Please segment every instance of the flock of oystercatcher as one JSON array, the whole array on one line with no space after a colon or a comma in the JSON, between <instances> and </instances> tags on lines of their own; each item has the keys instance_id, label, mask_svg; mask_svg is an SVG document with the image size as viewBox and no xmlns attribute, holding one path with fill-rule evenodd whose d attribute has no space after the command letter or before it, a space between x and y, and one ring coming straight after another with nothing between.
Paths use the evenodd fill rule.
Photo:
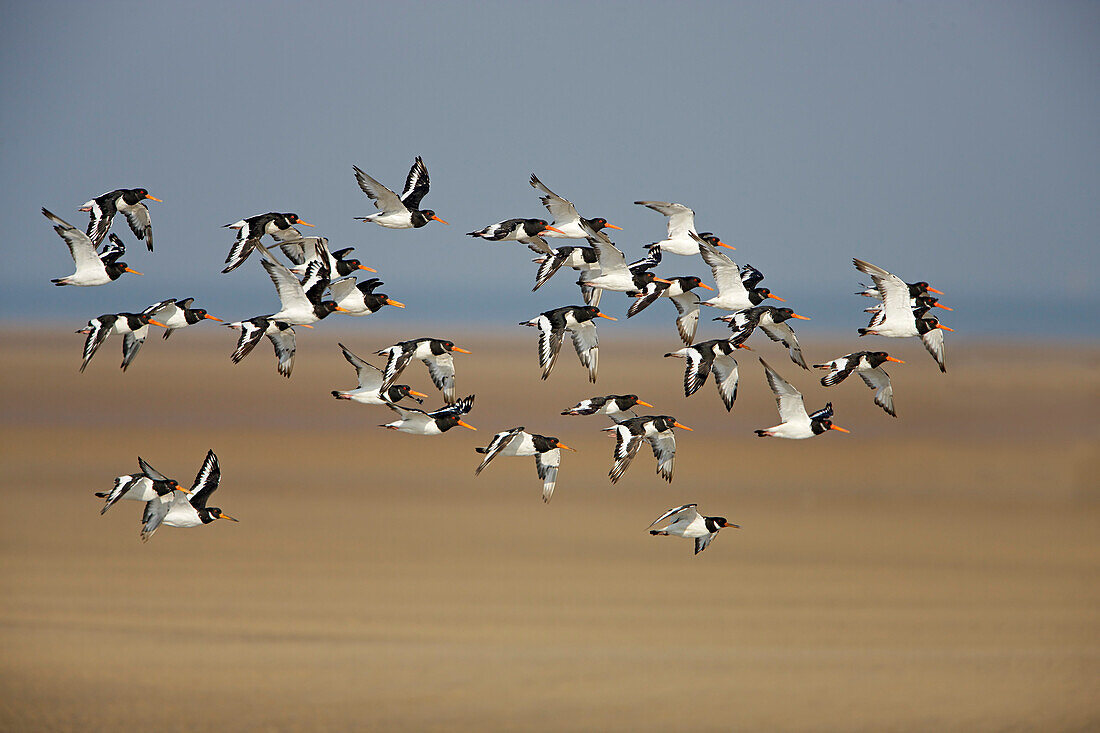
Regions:
<instances>
[{"instance_id":1,"label":"flock of oystercatcher","mask_svg":"<svg viewBox=\"0 0 1100 733\"><path fill-rule=\"evenodd\" d=\"M488 241L523 243L537 254L534 291L542 287L563 267L576 271L584 304L555 307L519 324L538 329L538 357L543 381L550 377L567 332L592 384L597 381L599 360L596 318L618 320L599 311L603 291L622 292L632 299L628 319L664 297L677 309L676 328L685 347L664 356L685 359L684 394L690 398L712 375L726 411L733 410L738 384L737 352L757 329L787 349L792 363L809 370L790 320L810 320L788 308L761 304L767 299L784 300L759 285L765 275L750 265L740 266L720 249L734 249L709 232L696 232L693 210L677 202L635 201L667 217L667 238L647 246L647 256L629 263L604 230L621 228L602 218L581 218L574 205L531 175L530 182L553 219L517 218L494 223L468 234ZM352 247L331 251L324 236L304 236L298 226L314 227L293 213L270 212L224 225L237 231L222 272L237 270L256 251L279 296L278 311L224 325L242 332L230 359L238 364L267 336L274 349L279 373L290 378L296 352L295 327L309 327L335 312L360 317L403 304L377 292L381 279L355 280L357 270L377 272L351 256ZM446 339L415 338L376 351L387 359L384 369L371 364L340 344L344 357L357 370L357 389L331 392L336 399L388 407L396 418L384 428L420 435L439 435L456 426L477 430L462 419L473 407L474 395L457 398L453 353L471 353ZM133 271L121 260L126 246L111 230L115 214L123 213L134 235L153 251L152 222L145 200L160 201L141 188L115 190L88 201L79 210L91 214L86 232L41 209L68 246L76 268L72 275L51 281L57 285L92 286L108 284ZM113 490L95 494L104 500L103 513L122 498L145 502L141 538L146 541L160 526L193 527L232 517L206 503L221 481L217 456L209 450L190 489L161 474L139 456L140 472L116 477ZM857 294L881 301L866 309L872 318L859 336L918 337L945 372L943 330L952 330L928 314L942 293L923 281L910 283L869 262L854 258L854 266L874 283ZM582 400L561 415L608 415L616 441L610 482L619 481L645 441L652 447L658 476L672 482L676 447L675 428L692 430L669 415L636 415L638 406L653 407L634 394L597 396ZM91 319L78 333L86 334L81 373L111 333L123 335L123 371L132 364L152 325L165 329L164 336L205 319L221 321L186 299L166 299L137 312L107 313ZM418 155L399 196L354 165L357 184L380 211L358 219L392 229L420 228L432 221L448 224L431 210L418 208L430 187L427 167ZM850 432L832 422L833 403L808 413L802 395L761 357L767 381L777 402L781 423L754 432L760 436L803 440L832 431ZM479 475L497 456L533 456L545 503L553 496L564 443L518 426L495 434L487 446L475 448L484 457L474 472ZM857 351L814 366L827 372L820 384L830 388L856 372L874 392L874 403L896 418L891 380L882 365L903 362L882 351ZM669 525L649 532L695 539L695 554L704 550L723 527L738 527L722 517L700 515L694 503L665 511L650 527L669 518ZM407 397L421 404L429 396L396 381L414 359L424 364L445 405L430 411L397 404ZM713 289L697 276L657 277L653 271L667 254L702 258L717 286ZM714 319L729 324L730 336L695 342L702 305L731 313ZM268 235L291 265L282 264L261 239ZM549 245L548 240L585 239L588 245ZM718 294L704 301L694 290L701 288Z\"/></svg>"}]
</instances>

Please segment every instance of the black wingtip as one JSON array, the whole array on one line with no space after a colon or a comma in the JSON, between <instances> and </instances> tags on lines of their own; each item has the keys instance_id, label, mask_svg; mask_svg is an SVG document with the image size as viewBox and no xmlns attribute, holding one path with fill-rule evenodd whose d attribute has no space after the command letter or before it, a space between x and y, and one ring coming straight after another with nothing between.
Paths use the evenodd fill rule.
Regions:
<instances>
[{"instance_id":1,"label":"black wingtip","mask_svg":"<svg viewBox=\"0 0 1100 733\"><path fill-rule=\"evenodd\" d=\"M767 437L767 431L762 429L758 429L754 431L757 437Z\"/></svg>"}]
</instances>

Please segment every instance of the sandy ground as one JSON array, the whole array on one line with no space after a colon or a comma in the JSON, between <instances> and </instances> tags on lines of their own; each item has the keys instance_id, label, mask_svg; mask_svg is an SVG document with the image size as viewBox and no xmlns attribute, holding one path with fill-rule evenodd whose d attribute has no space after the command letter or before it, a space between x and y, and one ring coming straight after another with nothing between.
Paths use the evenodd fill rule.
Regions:
<instances>
[{"instance_id":1,"label":"sandy ground","mask_svg":"<svg viewBox=\"0 0 1100 733\"><path fill-rule=\"evenodd\" d=\"M475 353L457 357L459 394L477 393L470 430L427 439L381 430L389 411L334 401L328 391L355 385L334 343L340 338L363 356L394 341L393 335L360 320L350 332L323 328L301 334L294 377L279 378L267 343L239 366L228 362L234 336L209 325L148 343L128 373L120 373L117 337L79 375L80 336L56 330L3 333L0 436L4 508L0 538L0 729L7 730L688 730L1096 730L1100 725L1100 446L1096 426L1100 349L1025 345L949 346L949 374L941 376L918 344L881 342L910 364L893 367L899 420L878 411L859 379L825 391L766 340L755 346L817 406L832 398L838 423L853 430L799 442L755 439L751 430L776 423L774 405L752 354L743 354L739 402L727 415L710 383L689 400L682 395L682 362L660 359L676 336L642 344L603 327L600 384L589 386L572 352L565 351L548 383L538 380L534 331L517 327L495 340L473 333L446 334ZM188 530L163 527L147 545L138 540L140 505L124 501L102 517L93 493L134 469L139 453L163 472L189 483L208 447L220 456L224 480L212 503L241 519ZM607 482L613 440L599 431L607 420L558 415L583 396L632 391L695 429L681 435L674 483L660 481L645 450L618 485ZM554 501L544 506L531 459L499 459L475 480L473 447L517 423L579 448L565 455ZM648 536L646 526L667 508L691 501L738 524L696 557L688 540ZM863 345L808 342L807 358L819 362ZM421 365L412 366L408 382L435 395Z\"/></svg>"}]
</instances>

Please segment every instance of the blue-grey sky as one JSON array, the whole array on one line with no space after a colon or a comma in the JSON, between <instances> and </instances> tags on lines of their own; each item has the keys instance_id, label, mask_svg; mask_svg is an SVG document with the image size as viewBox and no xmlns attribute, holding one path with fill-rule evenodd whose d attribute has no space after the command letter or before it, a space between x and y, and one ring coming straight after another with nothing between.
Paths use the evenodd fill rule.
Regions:
<instances>
[{"instance_id":1,"label":"blue-grey sky","mask_svg":"<svg viewBox=\"0 0 1100 733\"><path fill-rule=\"evenodd\" d=\"M101 312L138 309L157 299L192 295L221 317L242 318L276 309L274 291L257 263L219 275L233 233L220 225L268 210L295 211L338 247L355 245L362 261L379 269L387 293L411 306L396 318L514 322L579 298L567 272L533 295L531 254L519 245L486 243L463 234L500 219L544 214L526 179L532 171L589 216L602 216L625 228L613 237L629 257L663 236L664 220L632 200L671 200L694 207L698 229L714 231L739 248L735 256L764 270L771 288L829 328L862 326L853 255L939 287L959 309L946 321L976 334L1012 333L1021 305L1036 304L1024 328L1036 334L1050 310L1064 303L1083 309L1063 315L1063 333L1079 326L1097 334L1100 199L1100 4L1063 2L382 3L8 2L0 35L0 166L7 230L0 317L82 321ZM97 288L54 288L47 280L72 272L66 248L37 210L43 205L83 228L82 201L114 188L139 186L165 201L151 204L157 251L150 255L118 221L130 265L147 274ZM351 219L375 210L354 184L352 163L398 190L415 155L424 156L433 180L426 204L453 225L392 232ZM707 273L699 260L670 256L662 274Z\"/></svg>"}]
</instances>

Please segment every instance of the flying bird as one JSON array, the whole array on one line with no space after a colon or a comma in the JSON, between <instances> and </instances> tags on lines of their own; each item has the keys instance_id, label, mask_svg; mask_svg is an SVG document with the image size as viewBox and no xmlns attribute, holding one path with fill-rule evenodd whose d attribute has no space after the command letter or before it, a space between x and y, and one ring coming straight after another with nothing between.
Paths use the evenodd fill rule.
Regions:
<instances>
[{"instance_id":1,"label":"flying bird","mask_svg":"<svg viewBox=\"0 0 1100 733\"><path fill-rule=\"evenodd\" d=\"M771 298L784 302L782 298L773 295L769 289L755 287L764 277L759 271L747 265L742 269L730 258L716 249L713 242L718 240L706 234L695 236L702 258L710 268L718 289L718 295L702 302L701 305L732 311L738 311L758 306L764 299Z\"/></svg>"},{"instance_id":2,"label":"flying bird","mask_svg":"<svg viewBox=\"0 0 1100 733\"><path fill-rule=\"evenodd\" d=\"M226 266L221 273L227 273L237 268L244 263L262 237L267 234L278 242L299 242L304 238L295 225L314 227L314 225L302 220L294 213L269 212L264 214L246 218L223 226L237 231L236 239L225 260Z\"/></svg>"},{"instance_id":3,"label":"flying bird","mask_svg":"<svg viewBox=\"0 0 1100 733\"><path fill-rule=\"evenodd\" d=\"M230 328L240 330L241 334L231 358L234 364L238 363L252 351L265 335L272 344L277 361L278 372L283 376L289 378L292 372L296 350L295 332L291 324L281 321L276 321L262 316L247 320L224 324Z\"/></svg>"},{"instance_id":4,"label":"flying bird","mask_svg":"<svg viewBox=\"0 0 1100 733\"><path fill-rule=\"evenodd\" d=\"M330 393L338 400L349 400L364 404L384 405L390 403L395 403L408 396L420 404L428 395L412 390L409 385L395 384L383 393L381 389L383 381L383 374L382 370L358 357L341 343L339 345L346 360L357 370L358 389L342 391L334 390Z\"/></svg>"},{"instance_id":5,"label":"flying bird","mask_svg":"<svg viewBox=\"0 0 1100 733\"><path fill-rule=\"evenodd\" d=\"M612 395L592 397L582 400L575 406L560 413L564 415L582 415L605 414L617 423L627 419L637 417L632 408L638 405L653 408L652 404L642 401L635 393L625 395Z\"/></svg>"},{"instance_id":6,"label":"flying bird","mask_svg":"<svg viewBox=\"0 0 1100 733\"><path fill-rule=\"evenodd\" d=\"M467 414L472 408L475 395L471 395L431 412L413 408L401 407L391 403L387 406L398 415L398 419L380 426L393 430L420 435L439 435L456 426L460 426L477 431L475 427L463 421L460 416Z\"/></svg>"},{"instance_id":7,"label":"flying bird","mask_svg":"<svg viewBox=\"0 0 1100 733\"><path fill-rule=\"evenodd\" d=\"M867 328L858 329L859 335L877 335L895 338L919 336L927 351L933 356L942 372L946 372L945 361L945 346L942 332L955 330L942 325L935 317L925 317L919 311L915 311L909 306L911 295L909 285L892 273L863 260L853 259L853 263L858 270L871 276L883 304L881 312L874 314Z\"/></svg>"},{"instance_id":8,"label":"flying bird","mask_svg":"<svg viewBox=\"0 0 1100 733\"><path fill-rule=\"evenodd\" d=\"M734 333L730 339L736 345L743 344L758 326L771 341L780 343L788 349L792 362L804 369L809 369L802 354L799 342L793 330L786 321L792 319L810 320L809 318L795 313L788 307L779 308L772 306L757 306L715 319L726 322Z\"/></svg>"},{"instance_id":9,"label":"flying bird","mask_svg":"<svg viewBox=\"0 0 1100 733\"><path fill-rule=\"evenodd\" d=\"M240 521L222 512L220 508L207 506L208 499L219 486L221 475L217 457L210 449L189 492L184 495L174 495L170 501L164 501L160 498L147 502L142 520L143 524L141 535L142 541L147 541L161 525L185 528L201 526L219 519L225 519L235 522Z\"/></svg>"},{"instance_id":10,"label":"flying bird","mask_svg":"<svg viewBox=\"0 0 1100 733\"><path fill-rule=\"evenodd\" d=\"M355 218L365 222L372 222L384 227L397 229L418 228L425 226L429 221L434 220L444 224L449 223L436 216L434 211L418 209L421 201L428 192L430 184L427 168L421 157L417 156L408 174L403 192L399 197L386 187L355 166L353 168L359 187L375 204L381 210L377 213Z\"/></svg>"},{"instance_id":11,"label":"flying bird","mask_svg":"<svg viewBox=\"0 0 1100 733\"><path fill-rule=\"evenodd\" d=\"M727 339L716 339L699 343L664 355L666 357L684 358L686 362L684 381L685 396L691 396L705 383L710 373L714 373L716 386L727 412L731 410L736 398L738 379L738 365L732 354L738 348L747 348L740 344L736 345Z\"/></svg>"},{"instance_id":12,"label":"flying bird","mask_svg":"<svg viewBox=\"0 0 1100 733\"><path fill-rule=\"evenodd\" d=\"M650 535L667 536L671 535L694 539L696 555L705 550L710 543L722 528L739 528L739 525L729 523L724 517L712 517L700 515L697 510L697 504L686 504L666 512L648 527L652 527L662 521L671 518L670 524L660 529L650 529Z\"/></svg>"},{"instance_id":13,"label":"flying bird","mask_svg":"<svg viewBox=\"0 0 1100 733\"><path fill-rule=\"evenodd\" d=\"M874 402L890 415L896 417L893 399L893 390L889 375L881 367L887 361L902 364L906 363L880 351L876 352L862 351L848 354L823 364L813 365L818 369L829 370L829 374L821 379L821 384L827 387L842 383L852 372L857 372L869 388L875 391Z\"/></svg>"},{"instance_id":14,"label":"flying bird","mask_svg":"<svg viewBox=\"0 0 1100 733\"><path fill-rule=\"evenodd\" d=\"M152 501L160 497L167 497L175 491L186 492L176 481L165 476L157 471L139 456L138 460L141 472L133 474L122 475L115 478L112 490L108 492L96 492L94 496L105 499L105 503L101 510L101 515L106 513L114 504L123 499L147 502Z\"/></svg>"},{"instance_id":15,"label":"flying bird","mask_svg":"<svg viewBox=\"0 0 1100 733\"><path fill-rule=\"evenodd\" d=\"M672 482L676 445L673 428L692 429L677 422L672 416L644 416L625 420L603 430L616 433L616 445L614 453L615 462L609 474L612 483L616 483L622 476L638 452L643 440L650 443L657 465L657 473L668 482Z\"/></svg>"},{"instance_id":16,"label":"flying bird","mask_svg":"<svg viewBox=\"0 0 1100 733\"><path fill-rule=\"evenodd\" d=\"M149 251L153 251L151 219L148 209L142 202L146 199L161 202L161 200L152 196L143 187L134 189L119 189L106 193L83 204L78 211L89 212L90 218L86 233L95 247L99 245L107 234L112 225L115 214L119 212L123 213L131 230L139 240L145 240Z\"/></svg>"},{"instance_id":17,"label":"flying bird","mask_svg":"<svg viewBox=\"0 0 1100 733\"><path fill-rule=\"evenodd\" d=\"M149 324L166 327L145 313L124 313L104 314L90 320L87 325L74 333L86 334L83 352L83 361L79 372L83 372L96 352L112 333L124 335L121 369L126 372L147 337Z\"/></svg>"},{"instance_id":18,"label":"flying bird","mask_svg":"<svg viewBox=\"0 0 1100 733\"><path fill-rule=\"evenodd\" d=\"M476 447L475 452L486 455L475 471L475 477L498 455L509 456L534 456L538 477L543 480L542 498L544 502L549 502L554 492L561 454L559 449L575 450L560 442L556 437L544 436L525 432L525 427L521 426L495 434L487 447Z\"/></svg>"},{"instance_id":19,"label":"flying bird","mask_svg":"<svg viewBox=\"0 0 1100 733\"><path fill-rule=\"evenodd\" d=\"M691 290L698 287L708 290L714 289L702 283L701 279L695 276L681 276L648 283L643 291L638 294L635 301L628 310L628 318L633 317L660 298L667 297L674 306L678 314L676 321L678 332L682 341L689 345L693 342L699 321L700 297Z\"/></svg>"},{"instance_id":20,"label":"flying bird","mask_svg":"<svg viewBox=\"0 0 1100 733\"><path fill-rule=\"evenodd\" d=\"M374 278L358 283L354 278L346 278L329 283L329 290L334 302L343 309L347 316L366 316L376 312L386 305L401 308L406 308L403 303L390 299L386 294L373 292L376 288L384 284L380 279Z\"/></svg>"},{"instance_id":21,"label":"flying bird","mask_svg":"<svg viewBox=\"0 0 1100 733\"><path fill-rule=\"evenodd\" d=\"M163 338L168 339L173 331L181 329L205 319L222 322L222 319L210 315L204 308L191 308L195 298L188 298L184 299L168 299L151 305L142 312L155 318L164 324L165 330Z\"/></svg>"},{"instance_id":22,"label":"flying bird","mask_svg":"<svg viewBox=\"0 0 1100 733\"><path fill-rule=\"evenodd\" d=\"M456 395L455 373L452 352L470 354L468 350L456 346L448 340L425 337L398 343L376 352L377 355L388 357L381 390L389 390L403 371L413 359L419 359L426 366L435 387L443 392L444 401L449 405L455 403Z\"/></svg>"},{"instance_id":23,"label":"flying bird","mask_svg":"<svg viewBox=\"0 0 1100 733\"><path fill-rule=\"evenodd\" d=\"M543 194L540 198L543 205L553 217L553 229L542 236L553 238L564 238L581 239L586 238L585 226L597 231L606 228L621 230L621 227L610 224L603 218L586 219L580 216L571 202L554 193L539 180L536 175L532 174L530 180L530 185Z\"/></svg>"},{"instance_id":24,"label":"flying bird","mask_svg":"<svg viewBox=\"0 0 1100 733\"><path fill-rule=\"evenodd\" d=\"M275 321L282 321L291 325L309 325L328 316L334 311L343 312L347 310L331 300L322 300L323 294L329 286L329 273L327 262L321 260L315 261L308 267L305 280L300 282L290 270L276 259L264 245L257 241L254 246L265 256L261 263L273 283L282 306L278 312L263 317Z\"/></svg>"},{"instance_id":25,"label":"flying bird","mask_svg":"<svg viewBox=\"0 0 1100 733\"><path fill-rule=\"evenodd\" d=\"M598 338L593 319L599 317L614 321L618 319L601 313L596 306L567 306L547 311L528 321L518 324L539 328L539 359L543 380L548 378L556 362L566 331L571 334L575 350L582 365L587 367L590 381L596 383L598 366Z\"/></svg>"},{"instance_id":26,"label":"flying bird","mask_svg":"<svg viewBox=\"0 0 1100 733\"><path fill-rule=\"evenodd\" d=\"M524 219L516 218L495 223L473 232L469 232L468 236L478 237L490 241L516 241L528 245L537 244L541 236L554 232L561 233L561 230L549 225L544 219Z\"/></svg>"},{"instance_id":27,"label":"flying bird","mask_svg":"<svg viewBox=\"0 0 1100 733\"><path fill-rule=\"evenodd\" d=\"M349 256L354 250L353 246L334 251L329 250L327 237L303 237L300 241L279 242L279 248L295 265L289 269L297 276L304 277L310 263L319 260L325 261L332 277L345 277L362 270L374 273L376 269L363 265L359 259Z\"/></svg>"},{"instance_id":28,"label":"flying bird","mask_svg":"<svg viewBox=\"0 0 1100 733\"><path fill-rule=\"evenodd\" d=\"M792 439L804 439L819 435L829 430L835 430L847 433L851 432L832 423L833 410L831 402L821 409L811 414L807 414L802 394L770 367L764 360L760 358L760 362L764 367L768 383L776 399L781 420L781 424L765 429L754 430L758 437L774 437Z\"/></svg>"},{"instance_id":29,"label":"flying bird","mask_svg":"<svg viewBox=\"0 0 1100 733\"><path fill-rule=\"evenodd\" d=\"M141 273L128 267L126 262L116 261L126 250L121 241L112 235L112 245L105 249L101 255L96 253L96 244L86 234L58 217L47 209L41 208L42 213L54 224L55 231L67 244L76 269L72 275L51 280L56 286L95 286L107 284L116 280L125 272L141 275Z\"/></svg>"},{"instance_id":30,"label":"flying bird","mask_svg":"<svg viewBox=\"0 0 1100 733\"><path fill-rule=\"evenodd\" d=\"M694 211L688 207L677 203L654 201L635 201L635 205L641 205L652 209L668 218L668 235L666 239L654 243L649 247L658 248L667 253L689 256L698 254L700 250L698 243L692 235L697 235L694 224ZM718 246L736 249L719 241Z\"/></svg>"}]
</instances>

